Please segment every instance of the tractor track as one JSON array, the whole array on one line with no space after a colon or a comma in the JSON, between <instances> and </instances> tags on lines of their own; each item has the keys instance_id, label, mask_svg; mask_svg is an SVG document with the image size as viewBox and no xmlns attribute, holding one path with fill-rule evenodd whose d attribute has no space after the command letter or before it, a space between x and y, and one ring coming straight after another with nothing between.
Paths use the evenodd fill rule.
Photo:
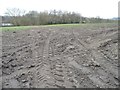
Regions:
<instances>
[{"instance_id":1,"label":"tractor track","mask_svg":"<svg viewBox=\"0 0 120 90\"><path fill-rule=\"evenodd\" d=\"M102 30L93 30L92 32L85 30L77 30L71 29L65 28L67 29L61 28L41 28L41 30L37 29L35 30L33 29L29 31L25 31L20 33L20 31L15 33L8 39L9 34L13 32L8 33L8 37L7 35L7 31L5 37L3 37L4 41L3 41L5 45L3 46L2 65L3 75L0 79L1 80L2 78L2 87L5 88L115 88L119 86L117 61L117 57L114 61L114 58L116 55L116 48L115 46L117 42L112 40L116 39L116 30L106 29L106 31ZM10 42L11 46L9 46L7 40L13 40ZM20 42L18 44L14 42L17 40L16 42ZM15 39L11 39L15 36L16 37ZM23 35L23 37L19 36ZM114 56L113 58L112 56L113 54ZM22 43L21 42L24 42L24 44Z\"/></svg>"},{"instance_id":2,"label":"tractor track","mask_svg":"<svg viewBox=\"0 0 120 90\"><path fill-rule=\"evenodd\" d=\"M100 58L100 59L97 57L101 57L103 56L99 56L102 54L97 51L98 50L93 49L89 49L90 46L88 45L77 37L77 35L73 30L72 32L74 35L76 39L85 49L89 51L89 56L90 54L91 61L94 66L95 64L97 68L97 64L101 66L98 66L98 69L99 67L100 71L107 72L109 73L109 77L103 76L104 74L101 73L96 71L95 69L94 72L95 70L94 74L93 72L92 75L88 75L89 79L95 84L97 84L97 88L99 85L99 87L106 88L111 87L113 85L114 87L114 84L112 83L106 84L106 82L105 78L108 78L110 81L114 82L117 87L119 85L119 81L115 79L118 78L118 73L117 69L119 69L106 60L104 59L106 58ZM81 66L83 72L83 74L86 69L88 71L91 72L93 71L93 69L89 69L92 67L84 67L84 68ZM98 76L96 76L96 72L98 74ZM76 65L73 66L77 66L77 62ZM103 78L104 79L101 78L102 76ZM80 65L79 66L80 68ZM109 67L110 66L112 67Z\"/></svg>"}]
</instances>

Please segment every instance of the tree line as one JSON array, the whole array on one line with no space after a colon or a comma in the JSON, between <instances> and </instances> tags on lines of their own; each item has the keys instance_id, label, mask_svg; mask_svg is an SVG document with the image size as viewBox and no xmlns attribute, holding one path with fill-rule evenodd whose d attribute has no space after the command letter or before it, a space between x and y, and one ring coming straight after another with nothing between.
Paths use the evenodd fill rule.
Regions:
<instances>
[{"instance_id":1,"label":"tree line","mask_svg":"<svg viewBox=\"0 0 120 90\"><path fill-rule=\"evenodd\" d=\"M27 13L23 10L18 9L14 8L12 9L7 9L6 15L4 16L2 16L2 21L4 22L11 23L16 26L33 25L42 25L57 24L64 24L79 23L90 23L111 22L111 20L107 19L101 19L100 17L92 18L83 17L80 13L72 12L64 11L58 10L60 11L55 10L47 11L40 12L34 11L30 11Z\"/></svg>"}]
</instances>

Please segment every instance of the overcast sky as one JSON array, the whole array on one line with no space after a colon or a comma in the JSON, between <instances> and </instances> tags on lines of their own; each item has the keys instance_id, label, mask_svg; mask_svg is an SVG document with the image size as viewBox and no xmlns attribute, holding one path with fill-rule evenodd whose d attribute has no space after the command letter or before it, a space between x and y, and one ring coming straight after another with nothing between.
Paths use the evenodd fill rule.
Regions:
<instances>
[{"instance_id":1,"label":"overcast sky","mask_svg":"<svg viewBox=\"0 0 120 90\"><path fill-rule=\"evenodd\" d=\"M0 0L0 15L4 15L4 12L5 14L7 8L16 8L23 9L27 11L34 10L38 11L51 10L56 9L56 10L73 11L81 13L82 16L89 17L93 17L100 16L102 18L108 18L117 17L118 15L118 3L120 0Z\"/></svg>"}]
</instances>

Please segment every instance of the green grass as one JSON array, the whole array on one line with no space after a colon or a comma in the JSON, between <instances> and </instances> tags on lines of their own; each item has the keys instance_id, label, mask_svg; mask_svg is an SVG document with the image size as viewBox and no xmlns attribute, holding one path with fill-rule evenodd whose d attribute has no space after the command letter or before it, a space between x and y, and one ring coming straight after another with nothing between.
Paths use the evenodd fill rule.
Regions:
<instances>
[{"instance_id":1,"label":"green grass","mask_svg":"<svg viewBox=\"0 0 120 90\"><path fill-rule=\"evenodd\" d=\"M111 27L110 28L114 26L117 26L117 23L87 23L85 24L61 24L47 25L41 25L44 27L57 27L70 28L80 28L93 29L102 28L109 27L107 28ZM38 25L38 27L39 27L39 26Z\"/></svg>"},{"instance_id":2,"label":"green grass","mask_svg":"<svg viewBox=\"0 0 120 90\"><path fill-rule=\"evenodd\" d=\"M7 31L13 30L11 31L18 30L26 30L34 28L47 27L73 27L80 26L80 24L56 24L52 25L47 25L33 26L20 26L6 27L0 27L0 30Z\"/></svg>"},{"instance_id":3,"label":"green grass","mask_svg":"<svg viewBox=\"0 0 120 90\"><path fill-rule=\"evenodd\" d=\"M73 27L80 26L80 24L55 24L51 25L46 25L48 26L52 26L52 27L56 26L65 27Z\"/></svg>"},{"instance_id":4,"label":"green grass","mask_svg":"<svg viewBox=\"0 0 120 90\"><path fill-rule=\"evenodd\" d=\"M107 28L112 27L118 24L116 23L97 23L93 24L87 23L89 24L61 24L47 25L33 26L21 26L7 27L0 27L0 30L6 31L4 30L8 31L13 30L11 31L18 30L26 30L34 28L46 27L50 28L48 27L56 27L69 28L75 28L88 29L92 29L103 28L101 27L105 28L103 27L109 27Z\"/></svg>"},{"instance_id":5,"label":"green grass","mask_svg":"<svg viewBox=\"0 0 120 90\"><path fill-rule=\"evenodd\" d=\"M62 24L50 25L44 26L46 27L50 27L63 28L67 29L72 28L72 29L76 28L79 29L83 29L92 30L99 29L104 28L102 29L107 28L113 28L117 27L115 28L119 27L117 25L119 24L115 23L88 23L86 24Z\"/></svg>"},{"instance_id":6,"label":"green grass","mask_svg":"<svg viewBox=\"0 0 120 90\"><path fill-rule=\"evenodd\" d=\"M9 31L10 30L14 31L15 30L26 30L32 28L34 26L16 26L12 27L0 27L0 30Z\"/></svg>"}]
</instances>

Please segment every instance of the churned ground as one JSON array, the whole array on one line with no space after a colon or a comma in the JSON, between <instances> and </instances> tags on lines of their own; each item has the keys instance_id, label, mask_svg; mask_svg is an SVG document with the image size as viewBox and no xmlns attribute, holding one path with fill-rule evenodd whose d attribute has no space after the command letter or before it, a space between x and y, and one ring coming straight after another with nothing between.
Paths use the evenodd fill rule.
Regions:
<instances>
[{"instance_id":1,"label":"churned ground","mask_svg":"<svg viewBox=\"0 0 120 90\"><path fill-rule=\"evenodd\" d=\"M38 27L32 28L28 30L3 30L2 33L2 66L0 67L2 70L2 75L0 75L0 78L2 78L2 87L5 88L98 88L96 87L105 88L114 88L118 87L119 83L118 76L118 34L117 25L115 24L109 24L111 25L105 24L93 24L89 25L86 24L82 25L76 25L70 26L72 25L64 26L66 25Z\"/></svg>"}]
</instances>

